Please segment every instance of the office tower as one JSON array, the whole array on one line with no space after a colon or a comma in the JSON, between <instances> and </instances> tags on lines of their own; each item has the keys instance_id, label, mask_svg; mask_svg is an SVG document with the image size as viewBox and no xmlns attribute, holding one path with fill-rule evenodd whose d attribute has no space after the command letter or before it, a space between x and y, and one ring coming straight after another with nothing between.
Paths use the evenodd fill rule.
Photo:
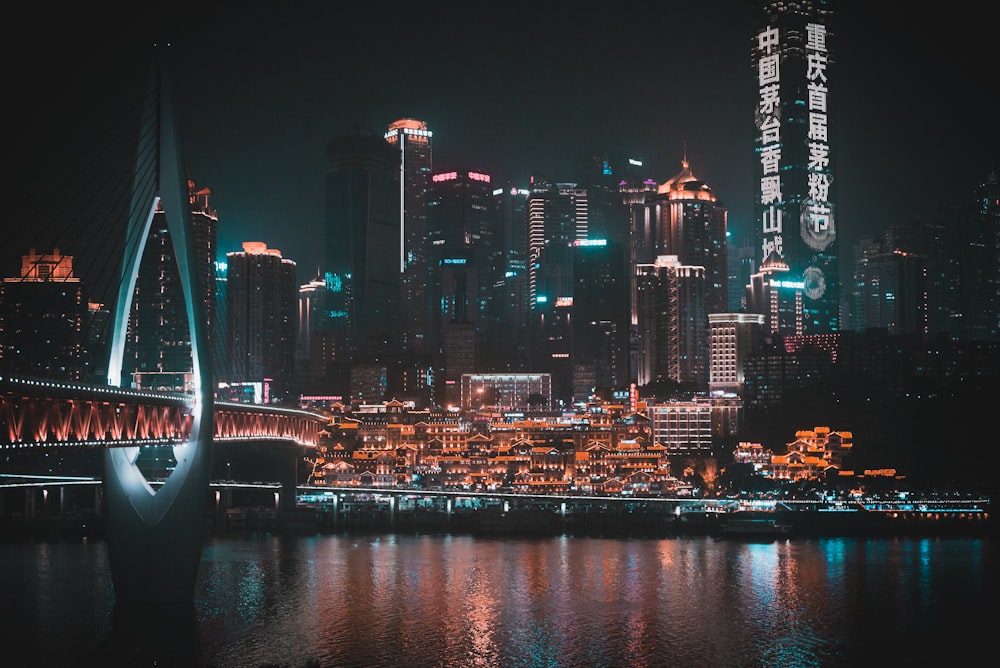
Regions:
<instances>
[{"instance_id":1,"label":"office tower","mask_svg":"<svg viewBox=\"0 0 1000 668\"><path fill-rule=\"evenodd\" d=\"M713 403L706 400L672 401L665 403L652 404L647 407L652 439L666 449L666 454L674 456L711 456L713 449L713 419Z\"/></svg>"},{"instance_id":2,"label":"office tower","mask_svg":"<svg viewBox=\"0 0 1000 668\"><path fill-rule=\"evenodd\" d=\"M803 334L838 332L840 289L836 210L835 147L836 141L834 116L836 83L833 75L832 33L827 29L831 18L830 0L804 0L792 3L777 0L760 3L760 22L753 39L752 58L756 79L754 159L755 179L755 233L757 241L757 266L778 260L789 267L783 290L796 291L802 294Z\"/></svg>"},{"instance_id":3,"label":"office tower","mask_svg":"<svg viewBox=\"0 0 1000 668\"><path fill-rule=\"evenodd\" d=\"M593 239L603 239L628 249L630 234L630 210L628 197L623 197L623 193L643 182L643 159L615 152L593 151L578 154L576 160L576 183L588 191L588 236Z\"/></svg>"},{"instance_id":4,"label":"office tower","mask_svg":"<svg viewBox=\"0 0 1000 668\"><path fill-rule=\"evenodd\" d=\"M667 387L682 386L690 391L707 389L708 377L708 352L706 347L708 318L705 308L706 296L706 282L704 268L682 265L676 256L660 256L654 264L637 266L638 375L636 380L639 385L661 384Z\"/></svg>"},{"instance_id":5,"label":"office tower","mask_svg":"<svg viewBox=\"0 0 1000 668\"><path fill-rule=\"evenodd\" d=\"M953 290L954 302L953 309L956 325L954 337L962 341L1000 341L1000 235L1000 183L996 172L992 172L967 195L945 206L938 216L948 231L946 247L956 273L957 283Z\"/></svg>"},{"instance_id":6,"label":"office tower","mask_svg":"<svg viewBox=\"0 0 1000 668\"><path fill-rule=\"evenodd\" d=\"M106 383L109 357L109 349L111 338L110 324L112 316L110 309L103 303L88 302L84 326L83 351L81 381Z\"/></svg>"},{"instance_id":7,"label":"office tower","mask_svg":"<svg viewBox=\"0 0 1000 668\"><path fill-rule=\"evenodd\" d=\"M629 273L626 269L626 255L624 245L601 239L577 240L572 246L573 258L573 303L571 329L573 377L573 401L587 401L599 388L610 391L623 389L629 386L629 296L630 284Z\"/></svg>"},{"instance_id":8,"label":"office tower","mask_svg":"<svg viewBox=\"0 0 1000 668\"><path fill-rule=\"evenodd\" d=\"M651 249L647 248L644 240L642 256L648 256L650 250L655 253L654 258L666 255L675 256L682 265L703 267L706 283L706 313L726 312L728 308L728 274L726 237L728 212L709 185L695 176L685 155L682 160L682 171L658 187L656 197L647 198L645 206L649 208L649 219L653 224Z\"/></svg>"},{"instance_id":9,"label":"office tower","mask_svg":"<svg viewBox=\"0 0 1000 668\"><path fill-rule=\"evenodd\" d=\"M419 353L429 353L426 339L428 332L428 307L426 289L428 279L427 248L427 194L432 168L432 134L424 121L402 118L390 124L384 138L399 156L399 177L397 199L397 214L400 221L400 251L398 268L401 274L402 286L401 308L402 312L401 328L403 349Z\"/></svg>"},{"instance_id":10,"label":"office tower","mask_svg":"<svg viewBox=\"0 0 1000 668\"><path fill-rule=\"evenodd\" d=\"M318 329L324 317L324 302L326 284L321 275L317 275L314 279L300 286L298 290L298 306L296 352L296 377L301 387L311 393L320 389L314 385L322 379L325 364L320 354L323 349Z\"/></svg>"},{"instance_id":11,"label":"office tower","mask_svg":"<svg viewBox=\"0 0 1000 668\"><path fill-rule=\"evenodd\" d=\"M0 369L7 374L77 381L83 379L85 323L88 306L80 279L73 273L73 256L62 255L57 247L49 254L39 254L32 247L22 258L19 276L5 277L0 285Z\"/></svg>"},{"instance_id":12,"label":"office tower","mask_svg":"<svg viewBox=\"0 0 1000 668\"><path fill-rule=\"evenodd\" d=\"M213 345L213 363L218 377L223 378L228 374L229 366L229 354L228 350L229 338L227 329L228 319L226 299L227 299L227 267L226 262L217 260L214 264L214 277L215 291L214 296L215 314L214 318L215 326Z\"/></svg>"},{"instance_id":13,"label":"office tower","mask_svg":"<svg viewBox=\"0 0 1000 668\"><path fill-rule=\"evenodd\" d=\"M746 289L746 312L764 315L764 330L765 340L770 341L785 335L804 335L804 315L803 304L804 298L800 282L788 279L789 267L775 255L763 263L758 272L752 275Z\"/></svg>"},{"instance_id":14,"label":"office tower","mask_svg":"<svg viewBox=\"0 0 1000 668\"><path fill-rule=\"evenodd\" d=\"M191 341L178 265L162 204L158 203L149 231L138 271L123 362L123 387L189 392L193 389ZM214 344L216 309L215 297L216 281L215 270L218 217L209 202L211 189L197 188L194 181L189 181L189 198L199 284L196 291L205 302L209 343Z\"/></svg>"},{"instance_id":15,"label":"office tower","mask_svg":"<svg viewBox=\"0 0 1000 668\"><path fill-rule=\"evenodd\" d=\"M576 178L579 185L586 188L588 193L588 237L592 239L604 239L619 246L626 254L626 271L629 283L629 302L631 306L629 328L629 377L624 386L635 382L637 375L637 348L634 304L636 287L634 268L637 263L637 248L636 229L642 219L641 206L650 192L656 192L656 181L644 177L644 165L641 157L628 155L620 152L590 151L579 153L576 158Z\"/></svg>"},{"instance_id":16,"label":"office tower","mask_svg":"<svg viewBox=\"0 0 1000 668\"><path fill-rule=\"evenodd\" d=\"M445 326L443 333L442 352L444 363L439 376L444 381L437 383L436 393L440 406L459 405L461 399L460 394L460 380L465 373L473 373L476 369L477 338L474 327L470 322L452 321Z\"/></svg>"},{"instance_id":17,"label":"office tower","mask_svg":"<svg viewBox=\"0 0 1000 668\"><path fill-rule=\"evenodd\" d=\"M327 147L325 246L323 276L325 285L324 304L325 315L321 322L315 323L325 365L322 373L330 376L338 368L346 375L349 364L357 360L398 355L400 347L400 264L398 260L402 251L399 195L400 181L400 156L381 136L356 134L336 138Z\"/></svg>"},{"instance_id":18,"label":"office tower","mask_svg":"<svg viewBox=\"0 0 1000 668\"><path fill-rule=\"evenodd\" d=\"M480 352L480 364L485 371L527 372L530 344L528 321L528 272L526 204L529 190L525 188L518 188L509 182L491 190L491 224L494 230L492 237L494 241L491 257L490 274L485 282L488 293L484 342Z\"/></svg>"},{"instance_id":19,"label":"office tower","mask_svg":"<svg viewBox=\"0 0 1000 668\"><path fill-rule=\"evenodd\" d=\"M296 398L294 382L297 308L296 264L262 242L243 242L243 252L227 253L227 326L231 359L229 382L237 387L260 387L261 403L287 404Z\"/></svg>"},{"instance_id":20,"label":"office tower","mask_svg":"<svg viewBox=\"0 0 1000 668\"><path fill-rule=\"evenodd\" d=\"M787 400L795 401L807 396L803 391L820 389L821 393L828 394L838 352L838 343L841 333L794 335L787 338L778 337L770 341L766 339L759 352L747 356L744 361L744 382L742 395L748 418L755 420L775 417L768 414L768 408L780 405Z\"/></svg>"},{"instance_id":21,"label":"office tower","mask_svg":"<svg viewBox=\"0 0 1000 668\"><path fill-rule=\"evenodd\" d=\"M539 271L542 266L542 256L548 247L554 245L565 246L575 241L588 238L588 194L586 189L578 187L575 183L554 183L544 179L532 177L527 203L529 280L529 309L536 310L539 298L546 298L550 295L539 294ZM558 251L545 261L551 265L554 255L570 260L571 256Z\"/></svg>"},{"instance_id":22,"label":"office tower","mask_svg":"<svg viewBox=\"0 0 1000 668\"><path fill-rule=\"evenodd\" d=\"M573 397L572 364L571 358L572 350L573 278L573 255L571 242L561 241L544 244L532 261L535 277L535 293L530 305L530 324L531 334L529 354L529 367L533 372L550 373L552 380L553 397L556 402L569 403Z\"/></svg>"},{"instance_id":23,"label":"office tower","mask_svg":"<svg viewBox=\"0 0 1000 668\"><path fill-rule=\"evenodd\" d=\"M854 263L853 325L857 332L869 329L885 329L888 333L926 336L929 332L929 305L928 257L913 250L908 252L898 247L888 234L878 237L869 237L861 239L858 244Z\"/></svg>"},{"instance_id":24,"label":"office tower","mask_svg":"<svg viewBox=\"0 0 1000 668\"><path fill-rule=\"evenodd\" d=\"M629 274L630 286L629 302L630 306L629 362L630 374L630 384L640 384L639 335L638 295L639 287L639 266L652 263L656 260L653 238L654 227L652 216L655 210L644 205L647 200L655 196L658 186L657 182L651 178L638 181L622 181L619 185L619 191L624 205L629 211L629 232L627 245L628 257L626 266Z\"/></svg>"},{"instance_id":25,"label":"office tower","mask_svg":"<svg viewBox=\"0 0 1000 668\"><path fill-rule=\"evenodd\" d=\"M709 315L708 343L709 347L709 390L711 394L731 394L742 395L744 379L744 362L746 358L759 352L763 344L764 315L745 313L717 313Z\"/></svg>"},{"instance_id":26,"label":"office tower","mask_svg":"<svg viewBox=\"0 0 1000 668\"><path fill-rule=\"evenodd\" d=\"M431 305L427 339L433 352L438 353L443 347L445 330L451 324L471 325L475 332L482 334L488 325L486 315L493 243L493 228L490 223L491 176L479 172L460 170L433 174L428 192L427 230L429 277L427 289Z\"/></svg>"},{"instance_id":27,"label":"office tower","mask_svg":"<svg viewBox=\"0 0 1000 668\"><path fill-rule=\"evenodd\" d=\"M728 298L729 312L735 313L745 311L746 287L750 282L750 278L756 271L755 256L755 247L753 243L733 244L731 238L727 244L728 286Z\"/></svg>"}]
</instances>

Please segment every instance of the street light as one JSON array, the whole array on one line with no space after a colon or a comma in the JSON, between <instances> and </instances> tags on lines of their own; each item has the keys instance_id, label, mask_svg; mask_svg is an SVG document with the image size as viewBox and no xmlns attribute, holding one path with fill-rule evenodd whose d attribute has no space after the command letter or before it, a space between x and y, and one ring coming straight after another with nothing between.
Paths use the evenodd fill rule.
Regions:
<instances>
[{"instance_id":1,"label":"street light","mask_svg":"<svg viewBox=\"0 0 1000 668\"><path fill-rule=\"evenodd\" d=\"M232 480L231 471L231 463L227 461L226 467L227 465L227 480L231 481Z\"/></svg>"}]
</instances>

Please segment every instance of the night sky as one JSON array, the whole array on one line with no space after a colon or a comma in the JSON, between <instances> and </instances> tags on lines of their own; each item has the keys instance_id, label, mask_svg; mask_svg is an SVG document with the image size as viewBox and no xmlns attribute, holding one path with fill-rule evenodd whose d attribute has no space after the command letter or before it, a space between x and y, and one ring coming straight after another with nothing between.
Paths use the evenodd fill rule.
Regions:
<instances>
[{"instance_id":1,"label":"night sky","mask_svg":"<svg viewBox=\"0 0 1000 668\"><path fill-rule=\"evenodd\" d=\"M220 254L239 249L242 241L263 241L298 263L302 282L313 276L321 261L325 147L332 138L359 130L380 132L401 116L425 120L434 134L434 169L471 168L523 186L534 173L572 181L574 156L582 151L620 152L643 158L648 176L662 183L680 170L684 147L695 176L708 182L729 210L730 229L739 237L751 233L753 190L753 108L756 90L751 66L752 2L710 0L701 2L600 3L596 2L482 3L433 2L416 4L297 2L136 3L121 12L82 6L58 11L46 5L25 9L27 19L4 21L5 152L16 173L3 182L5 202L45 186L47 174L68 150L144 84L153 43L170 44L168 60L176 94L184 157L192 179L213 191L211 202L218 211ZM988 22L979 3L958 3L945 12L909 4L904 15L843 0L831 29L837 64L831 84L842 241L883 229L890 223L933 214L936 205L966 196L1000 163L996 99L999 76Z\"/></svg>"}]
</instances>

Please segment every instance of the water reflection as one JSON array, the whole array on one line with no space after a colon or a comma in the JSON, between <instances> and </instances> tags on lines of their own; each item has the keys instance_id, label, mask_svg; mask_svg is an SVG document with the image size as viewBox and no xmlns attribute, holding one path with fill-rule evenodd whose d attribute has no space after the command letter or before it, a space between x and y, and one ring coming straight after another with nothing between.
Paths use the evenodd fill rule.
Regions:
<instances>
[{"instance_id":1,"label":"water reflection","mask_svg":"<svg viewBox=\"0 0 1000 668\"><path fill-rule=\"evenodd\" d=\"M124 610L115 607L104 546L64 544L16 545L0 550L0 582L8 599L3 628L24 641L8 665L88 665L281 666L638 666L831 666L924 664L932 658L946 660L958 646L968 653L988 648L994 625L986 614L998 594L998 547L982 540L783 540L760 544L695 537L657 540L567 539L499 540L444 536L257 536L213 538L206 545L193 607Z\"/></svg>"}]
</instances>

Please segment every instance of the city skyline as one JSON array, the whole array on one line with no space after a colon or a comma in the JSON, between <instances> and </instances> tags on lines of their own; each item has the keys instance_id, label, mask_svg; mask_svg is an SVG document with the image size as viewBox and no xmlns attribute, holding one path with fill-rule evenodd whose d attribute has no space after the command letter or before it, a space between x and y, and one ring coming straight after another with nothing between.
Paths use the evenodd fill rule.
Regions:
<instances>
[{"instance_id":1,"label":"city skyline","mask_svg":"<svg viewBox=\"0 0 1000 668\"><path fill-rule=\"evenodd\" d=\"M849 0L769 0L770 8L832 7L830 104L827 100L825 25L760 26L760 2L552 3L369 5L251 0L113 7L26 8L6 26L10 173L3 181L8 213L0 258L0 510L12 661L27 664L327 665L606 664L911 664L988 651L996 577L997 453L982 409L997 375L1000 194L990 23L957 9L871 8ZM632 185L574 180L580 153L644 162ZM487 178L519 187L539 176L546 187L492 191ZM765 255L755 268L746 246Z\"/></svg>"},{"instance_id":2,"label":"city skyline","mask_svg":"<svg viewBox=\"0 0 1000 668\"><path fill-rule=\"evenodd\" d=\"M121 39L97 39L86 29L109 20L98 12L57 17L28 49L8 56L8 78L24 96L16 111L12 155L19 169L5 186L16 207L30 189L41 187L63 153L80 145L107 111L128 101L127 91L143 84L152 42L166 36L189 177L211 190L219 216L219 255L239 249L243 241L263 241L299 264L300 282L320 265L325 145L354 128L381 133L398 117L426 120L435 140L434 170L466 166L521 185L534 173L571 181L573 158L582 150L631 153L643 159L650 178L662 183L679 172L685 152L695 175L709 183L729 212L730 228L738 235L748 235L752 225L754 85L750 54L754 15L751 3L691 17L680 3L660 3L634 11L645 20L604 20L597 8L562 4L523 12L516 3L496 15L441 2L408 19L405 29L369 10L348 22L323 3L298 3L290 7L264 2L202 6L194 16L165 6L152 28L138 17L122 16ZM985 26L949 16L867 10L846 3L833 5L840 221L849 240L895 223L932 214L936 206L966 195L995 168L998 135L989 133L990 111L978 96L996 78L985 58ZM73 56L44 47L62 43Z\"/></svg>"}]
</instances>

